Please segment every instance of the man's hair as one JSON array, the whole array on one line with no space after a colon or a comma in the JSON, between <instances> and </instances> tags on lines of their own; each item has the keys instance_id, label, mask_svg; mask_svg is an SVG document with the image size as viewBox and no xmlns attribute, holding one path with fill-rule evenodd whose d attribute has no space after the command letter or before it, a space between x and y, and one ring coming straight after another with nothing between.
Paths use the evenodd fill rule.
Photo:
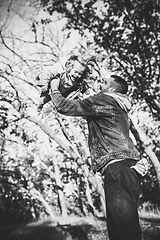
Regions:
<instances>
[{"instance_id":1,"label":"man's hair","mask_svg":"<svg viewBox=\"0 0 160 240\"><path fill-rule=\"evenodd\" d=\"M124 94L126 94L128 90L128 85L126 81L124 79L119 76L115 75L111 75L112 78L114 78L114 83L113 84L117 92Z\"/></svg>"}]
</instances>

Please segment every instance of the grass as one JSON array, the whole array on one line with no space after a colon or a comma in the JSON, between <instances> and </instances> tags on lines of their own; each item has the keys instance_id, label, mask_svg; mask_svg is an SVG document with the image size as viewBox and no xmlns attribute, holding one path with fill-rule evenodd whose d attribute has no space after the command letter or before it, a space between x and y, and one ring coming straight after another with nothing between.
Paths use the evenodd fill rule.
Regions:
<instances>
[{"instance_id":1,"label":"grass","mask_svg":"<svg viewBox=\"0 0 160 240\"><path fill-rule=\"evenodd\" d=\"M6 225L1 226L0 231L0 237L4 236L2 240L104 240L108 239L108 235L106 229L106 225L105 221L99 220L97 221L92 218L83 218L71 217L73 218L61 219L59 217L59 223L58 225L48 220L48 219L41 221L24 225L15 224L11 225L10 226Z\"/></svg>"},{"instance_id":2,"label":"grass","mask_svg":"<svg viewBox=\"0 0 160 240\"><path fill-rule=\"evenodd\" d=\"M151 205L148 201L147 203L144 203L140 209L139 207L139 216L142 220L143 219L150 221L153 221L158 223L159 222L160 224L160 209L158 207L154 207L152 203Z\"/></svg>"},{"instance_id":3,"label":"grass","mask_svg":"<svg viewBox=\"0 0 160 240\"><path fill-rule=\"evenodd\" d=\"M154 205L146 201L139 209L139 216L144 240L159 240L160 238L160 211L158 207L152 206Z\"/></svg>"},{"instance_id":4,"label":"grass","mask_svg":"<svg viewBox=\"0 0 160 240\"><path fill-rule=\"evenodd\" d=\"M55 220L58 222L51 222L48 218L38 221L26 224L1 224L0 229L0 239L3 240L109 240L108 234L107 232L106 223L105 219L99 219L91 217L87 217L81 218L74 216L63 219L65 218L60 217ZM148 205L142 207L139 212L140 216L140 222L142 230L143 236L143 240L160 240L160 213L158 209L154 210ZM159 220L157 218L159 214Z\"/></svg>"}]
</instances>

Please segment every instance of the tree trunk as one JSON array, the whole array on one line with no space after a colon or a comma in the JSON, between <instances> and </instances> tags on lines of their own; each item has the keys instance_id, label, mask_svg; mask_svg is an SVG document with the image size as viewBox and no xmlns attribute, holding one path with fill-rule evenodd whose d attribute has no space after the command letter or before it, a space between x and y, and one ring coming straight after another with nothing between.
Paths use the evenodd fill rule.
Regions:
<instances>
[{"instance_id":1,"label":"tree trunk","mask_svg":"<svg viewBox=\"0 0 160 240\"><path fill-rule=\"evenodd\" d=\"M103 185L101 176L98 174L92 175L90 172L88 178L90 183L91 183L94 188L98 193L99 194L102 207L102 210L105 217L106 215L106 210L105 197Z\"/></svg>"},{"instance_id":2,"label":"tree trunk","mask_svg":"<svg viewBox=\"0 0 160 240\"><path fill-rule=\"evenodd\" d=\"M62 216L62 217L66 218L64 217L67 217L67 210L65 202L65 200L63 192L62 183L60 177L59 171L58 160L58 156L54 158L55 175L55 177L56 183L59 188L58 187L58 192L60 205Z\"/></svg>"},{"instance_id":3,"label":"tree trunk","mask_svg":"<svg viewBox=\"0 0 160 240\"><path fill-rule=\"evenodd\" d=\"M67 152L74 158L77 163L77 164L81 166L84 172L84 174L88 179L93 186L98 192L100 194L100 198L102 203L102 206L104 214L105 216L105 200L103 187L101 185L97 180L93 179L93 178L97 178L92 176L92 178L91 178L87 172L89 172L88 169L88 167L83 167L85 162L81 157L77 150L75 146L73 146L70 142L70 146L67 145L57 137L55 133L45 124L44 124L39 120L32 116L28 115L26 116L24 116L24 117L37 125L50 137ZM61 202L62 206L61 206L63 210L63 214L66 215L66 210L64 210L65 206L63 209L64 203L63 198L61 192L59 195L62 201ZM58 170L56 165L57 177L55 178L59 179L58 181L60 181L59 172L58 174ZM86 156L88 156L88 151L86 151ZM59 185L58 183L56 184ZM87 194L88 196L88 193Z\"/></svg>"},{"instance_id":4,"label":"tree trunk","mask_svg":"<svg viewBox=\"0 0 160 240\"><path fill-rule=\"evenodd\" d=\"M42 203L46 210L46 211L49 215L52 221L56 222L56 221L55 217L51 208L47 202L43 197L39 191L35 189L33 189L30 191L33 197L37 199Z\"/></svg>"},{"instance_id":5,"label":"tree trunk","mask_svg":"<svg viewBox=\"0 0 160 240\"><path fill-rule=\"evenodd\" d=\"M75 159L79 158L79 154L76 152L75 151L75 150L71 144L67 145L57 137L57 136L47 125L42 123L43 122L34 117L29 115L25 115L27 116L23 116L27 119L34 123L42 129L42 131L43 131L51 138L59 145L67 152Z\"/></svg>"},{"instance_id":6,"label":"tree trunk","mask_svg":"<svg viewBox=\"0 0 160 240\"><path fill-rule=\"evenodd\" d=\"M100 178L99 174L97 174L95 175L96 179L97 188L96 188L98 193L100 194L100 199L102 207L102 210L105 217L106 217L106 206L105 195L104 191L103 184L101 177Z\"/></svg>"},{"instance_id":7,"label":"tree trunk","mask_svg":"<svg viewBox=\"0 0 160 240\"><path fill-rule=\"evenodd\" d=\"M157 157L153 151L152 150L151 146L149 146L145 148L145 151L147 155L148 155L152 162L155 168L157 175L158 182L159 184L159 188L160 186L160 163Z\"/></svg>"},{"instance_id":8,"label":"tree trunk","mask_svg":"<svg viewBox=\"0 0 160 240\"><path fill-rule=\"evenodd\" d=\"M137 142L138 148L141 153L145 152L153 164L155 168L156 172L159 185L160 188L160 163L157 157L153 151L151 147L152 146L148 146L146 147L143 142L141 138L139 133L135 127L132 121L131 120L131 124L130 127L131 131ZM149 138L146 135L145 139Z\"/></svg>"},{"instance_id":9,"label":"tree trunk","mask_svg":"<svg viewBox=\"0 0 160 240\"><path fill-rule=\"evenodd\" d=\"M89 210L88 208L89 212L91 212L94 216L95 212L95 207L94 207L92 199L89 185L87 177L85 177L86 187L86 195L88 202L89 206Z\"/></svg>"}]
</instances>

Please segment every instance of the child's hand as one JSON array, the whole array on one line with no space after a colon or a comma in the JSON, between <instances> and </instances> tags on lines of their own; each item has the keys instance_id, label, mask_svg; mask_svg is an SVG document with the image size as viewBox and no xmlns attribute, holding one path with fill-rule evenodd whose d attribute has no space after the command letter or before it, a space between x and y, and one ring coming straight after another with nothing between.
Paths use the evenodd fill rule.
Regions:
<instances>
[{"instance_id":1,"label":"child's hand","mask_svg":"<svg viewBox=\"0 0 160 240\"><path fill-rule=\"evenodd\" d=\"M60 78L54 78L50 83L51 89L52 91L57 90L58 90L58 89L60 82Z\"/></svg>"}]
</instances>

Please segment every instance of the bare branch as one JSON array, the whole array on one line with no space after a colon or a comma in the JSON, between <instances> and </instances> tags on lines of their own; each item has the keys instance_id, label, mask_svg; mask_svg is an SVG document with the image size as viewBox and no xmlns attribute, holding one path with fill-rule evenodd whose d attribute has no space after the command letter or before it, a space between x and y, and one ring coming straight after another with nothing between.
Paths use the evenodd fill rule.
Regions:
<instances>
[{"instance_id":1,"label":"bare branch","mask_svg":"<svg viewBox=\"0 0 160 240\"><path fill-rule=\"evenodd\" d=\"M24 59L17 53L6 44L2 35L2 33L0 33L0 34L2 41L2 45L3 43L5 47L9 50L15 55L19 57L22 61L26 63L27 66L29 66L26 60Z\"/></svg>"}]
</instances>

